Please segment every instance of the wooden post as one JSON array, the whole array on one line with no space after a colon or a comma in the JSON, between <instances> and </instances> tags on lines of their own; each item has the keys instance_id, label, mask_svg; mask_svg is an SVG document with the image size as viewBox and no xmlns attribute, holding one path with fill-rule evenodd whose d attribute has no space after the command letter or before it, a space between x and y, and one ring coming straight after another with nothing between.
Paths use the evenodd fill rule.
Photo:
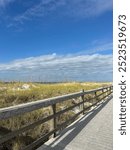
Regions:
<instances>
[{"instance_id":1,"label":"wooden post","mask_svg":"<svg viewBox=\"0 0 130 150\"><path fill-rule=\"evenodd\" d=\"M57 125L56 122L56 117L54 117L53 122L53 129L55 129ZM52 106L54 116L56 113L56 104L54 104ZM56 137L56 132L54 132L54 137Z\"/></svg>"},{"instance_id":2,"label":"wooden post","mask_svg":"<svg viewBox=\"0 0 130 150\"><path fill-rule=\"evenodd\" d=\"M56 128L56 118L54 118L50 120L50 132ZM54 105L51 105L51 113L52 115L56 113L56 104L52 104ZM49 140L50 139L54 137L56 137L56 133L52 134L54 135L49 136Z\"/></svg>"},{"instance_id":3,"label":"wooden post","mask_svg":"<svg viewBox=\"0 0 130 150\"><path fill-rule=\"evenodd\" d=\"M83 102L82 106L83 114L85 113L84 110L85 109L84 102L84 89L82 90L83 94L81 97L81 99Z\"/></svg>"},{"instance_id":4,"label":"wooden post","mask_svg":"<svg viewBox=\"0 0 130 150\"><path fill-rule=\"evenodd\" d=\"M95 102L98 101L97 94L97 92L95 92L95 97L96 101ZM93 102L94 104L94 99L93 98Z\"/></svg>"}]
</instances>

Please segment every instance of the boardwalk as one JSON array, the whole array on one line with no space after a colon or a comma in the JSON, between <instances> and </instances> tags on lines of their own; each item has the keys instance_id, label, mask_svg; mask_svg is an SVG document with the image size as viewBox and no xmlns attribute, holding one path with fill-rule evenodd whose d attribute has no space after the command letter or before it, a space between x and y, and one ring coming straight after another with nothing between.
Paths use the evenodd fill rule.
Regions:
<instances>
[{"instance_id":1,"label":"boardwalk","mask_svg":"<svg viewBox=\"0 0 130 150\"><path fill-rule=\"evenodd\" d=\"M68 127L60 133L57 137L50 140L44 144L44 145L37 149L38 150L112 150L113 148L113 135L112 130L113 124L112 115L113 117L112 106L112 100L110 97L109 100L105 101L103 104L99 104L95 109L91 111L87 114L83 116L70 126Z\"/></svg>"}]
</instances>

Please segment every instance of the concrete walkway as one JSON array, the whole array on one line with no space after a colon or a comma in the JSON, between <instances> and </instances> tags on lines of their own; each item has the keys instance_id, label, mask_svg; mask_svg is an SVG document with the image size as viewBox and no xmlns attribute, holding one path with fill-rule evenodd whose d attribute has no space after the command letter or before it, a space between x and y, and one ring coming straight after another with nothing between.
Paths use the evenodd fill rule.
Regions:
<instances>
[{"instance_id":1,"label":"concrete walkway","mask_svg":"<svg viewBox=\"0 0 130 150\"><path fill-rule=\"evenodd\" d=\"M60 135L55 138L52 139L47 142L39 148L36 150L112 150L113 148L113 114L112 109L113 111L112 101L112 97L109 97L108 100L107 100L101 104L98 104L98 106L87 114L81 117L74 123L61 132Z\"/></svg>"}]
</instances>

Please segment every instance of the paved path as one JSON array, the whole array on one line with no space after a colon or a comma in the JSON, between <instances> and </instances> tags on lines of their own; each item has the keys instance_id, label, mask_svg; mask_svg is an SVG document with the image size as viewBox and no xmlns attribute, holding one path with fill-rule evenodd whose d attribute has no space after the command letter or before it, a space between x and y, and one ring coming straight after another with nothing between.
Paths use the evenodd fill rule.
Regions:
<instances>
[{"instance_id":1,"label":"paved path","mask_svg":"<svg viewBox=\"0 0 130 150\"><path fill-rule=\"evenodd\" d=\"M98 107L91 111L87 114L83 116L70 126L64 130L63 130L61 134L55 138L50 140L43 145L39 148L36 150L112 150L113 148L113 123L112 100L111 98L110 100L108 100L102 104L97 106Z\"/></svg>"}]
</instances>

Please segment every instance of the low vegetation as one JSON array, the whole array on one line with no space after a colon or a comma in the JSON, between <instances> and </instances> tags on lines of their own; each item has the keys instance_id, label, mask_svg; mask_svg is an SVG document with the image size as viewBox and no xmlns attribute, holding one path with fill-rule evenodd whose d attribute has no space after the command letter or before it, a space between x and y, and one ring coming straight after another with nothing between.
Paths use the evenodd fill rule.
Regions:
<instances>
[{"instance_id":1,"label":"low vegetation","mask_svg":"<svg viewBox=\"0 0 130 150\"><path fill-rule=\"evenodd\" d=\"M38 100L52 97L62 95L68 94L69 93L81 91L82 89L87 90L93 89L106 86L112 84L110 83L92 83L88 82L84 83L74 83L76 82L68 83L60 83L50 84L30 83L23 83L19 82L15 83L4 83L0 82L0 108L11 106L19 104ZM50 108L48 107L46 108L40 109L27 114L9 119L4 120L0 122L0 136L1 136L13 130L16 130L30 123L45 117L51 114L52 113ZM35 140L42 135L48 133L51 129L51 121L48 122L41 125L40 125L34 129L22 134L16 139L7 143L4 145L0 146L0 150L4 150L4 146L6 149L13 150L19 150L22 146L22 148ZM62 115L58 118L57 119L57 123L59 124L65 121L76 113L76 110L72 111L70 111ZM70 100L57 105L57 111L58 111L72 105L72 100Z\"/></svg>"}]
</instances>

